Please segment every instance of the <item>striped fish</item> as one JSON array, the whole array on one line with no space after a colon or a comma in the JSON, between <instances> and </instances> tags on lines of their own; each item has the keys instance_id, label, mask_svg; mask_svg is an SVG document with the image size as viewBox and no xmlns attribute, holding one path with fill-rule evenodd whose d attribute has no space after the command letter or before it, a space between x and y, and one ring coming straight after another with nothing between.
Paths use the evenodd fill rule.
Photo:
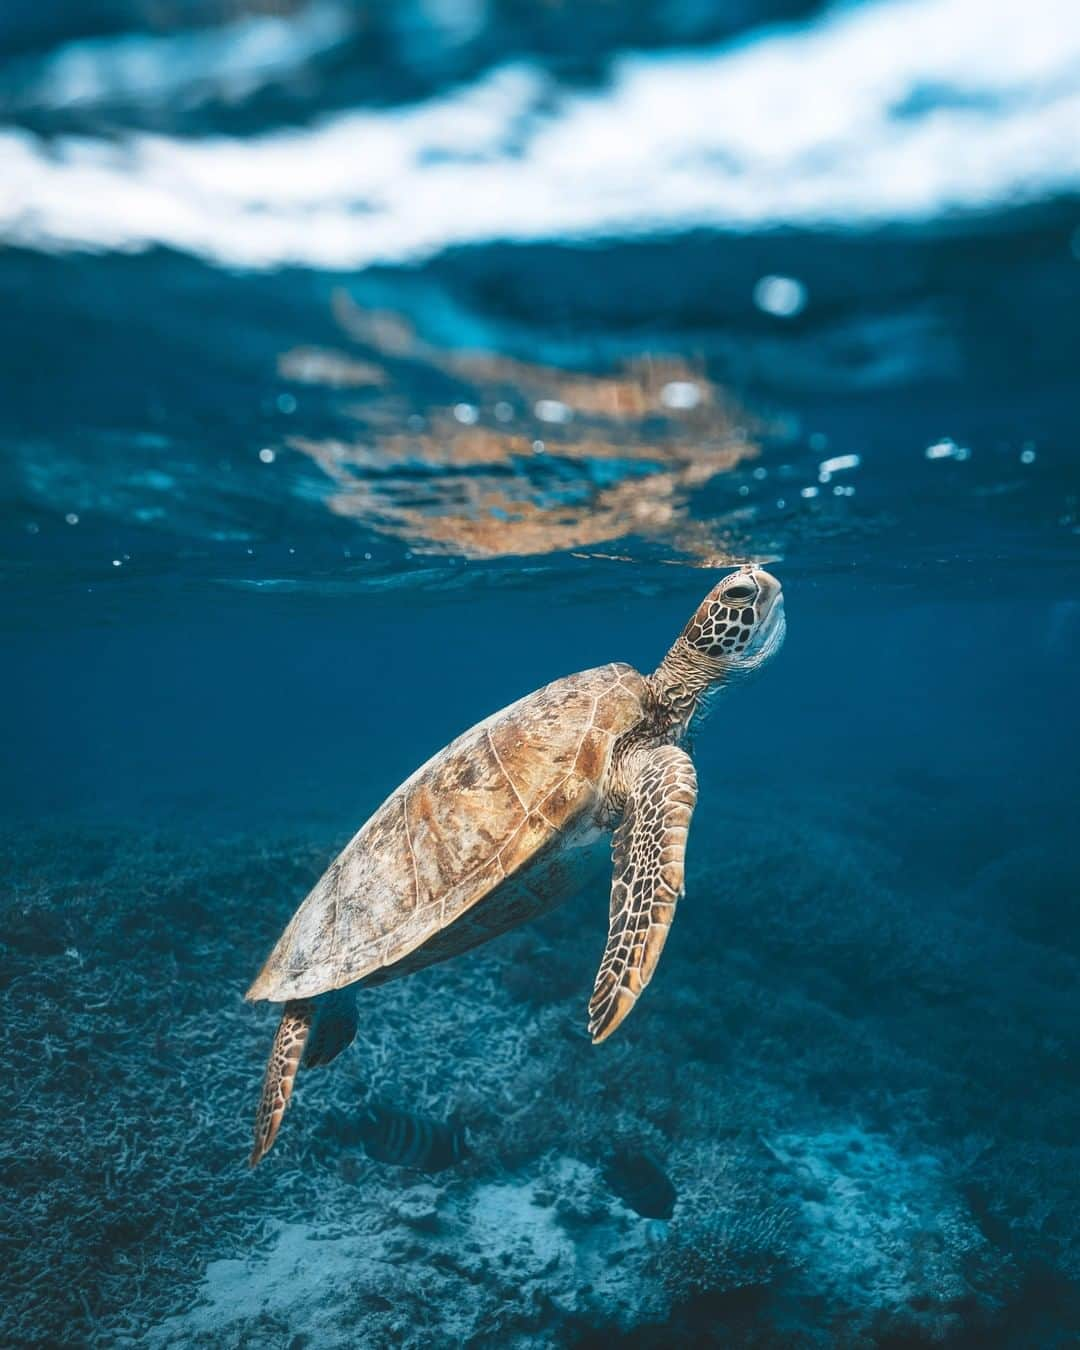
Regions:
<instances>
[{"instance_id":1,"label":"striped fish","mask_svg":"<svg viewBox=\"0 0 1080 1350\"><path fill-rule=\"evenodd\" d=\"M610 1156L605 1165L603 1175L611 1190L630 1208L643 1218L658 1220L671 1219L677 1198L675 1188L657 1161L648 1153L618 1147Z\"/></svg>"},{"instance_id":2,"label":"striped fish","mask_svg":"<svg viewBox=\"0 0 1080 1350\"><path fill-rule=\"evenodd\" d=\"M355 1141L361 1143L369 1157L378 1162L429 1172L441 1171L460 1162L468 1152L465 1128L455 1120L444 1122L371 1101L364 1106L353 1130L348 1131Z\"/></svg>"}]
</instances>

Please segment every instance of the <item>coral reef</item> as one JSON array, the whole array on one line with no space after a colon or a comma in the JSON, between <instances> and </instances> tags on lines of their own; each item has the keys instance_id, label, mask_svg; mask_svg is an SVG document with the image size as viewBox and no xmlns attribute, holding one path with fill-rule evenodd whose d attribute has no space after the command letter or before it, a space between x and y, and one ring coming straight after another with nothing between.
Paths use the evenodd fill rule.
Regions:
<instances>
[{"instance_id":1,"label":"coral reef","mask_svg":"<svg viewBox=\"0 0 1080 1350\"><path fill-rule=\"evenodd\" d=\"M787 1345L1018 1344L1038 1324L1041 1345L1065 1345L1080 1325L1080 1150L1077 1146L1076 955L1050 941L1066 881L1027 906L1018 888L1040 873L1002 842L1001 858L937 884L898 863L903 842L877 826L889 802L831 801L827 811L745 793L741 845L722 864L703 847L657 980L617 1038L594 1049L583 1032L585 1003L603 939L603 899L593 894L471 956L363 995L358 1045L328 1071L303 1072L275 1153L254 1173L245 1168L250 1123L274 1010L243 1005L241 991L296 900L342 840L325 835L200 840L136 829L21 832L2 841L6 876L0 961L13 1108L0 1147L5 1278L0 1328L4 1344L257 1346L654 1344ZM370 1160L339 1128L371 1093L406 1110L467 1123L470 1151L460 1165L431 1176ZM678 1194L670 1223L639 1218L606 1185L602 1165L616 1139L659 1158ZM704 804L695 829L707 841L719 825Z\"/></svg>"}]
</instances>

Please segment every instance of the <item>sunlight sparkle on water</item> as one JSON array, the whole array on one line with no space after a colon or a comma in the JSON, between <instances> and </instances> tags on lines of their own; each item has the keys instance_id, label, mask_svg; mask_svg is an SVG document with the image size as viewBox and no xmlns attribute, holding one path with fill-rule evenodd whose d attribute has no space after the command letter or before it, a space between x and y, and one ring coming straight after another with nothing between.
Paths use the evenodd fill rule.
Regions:
<instances>
[{"instance_id":1,"label":"sunlight sparkle on water","mask_svg":"<svg viewBox=\"0 0 1080 1350\"><path fill-rule=\"evenodd\" d=\"M833 473L859 468L862 458L856 452L832 457L823 461L819 465L819 481L827 482Z\"/></svg>"},{"instance_id":2,"label":"sunlight sparkle on water","mask_svg":"<svg viewBox=\"0 0 1080 1350\"><path fill-rule=\"evenodd\" d=\"M925 451L925 457L930 460L951 459L958 461L963 461L969 459L971 453L969 448L959 445L950 438L945 438L928 446Z\"/></svg>"}]
</instances>

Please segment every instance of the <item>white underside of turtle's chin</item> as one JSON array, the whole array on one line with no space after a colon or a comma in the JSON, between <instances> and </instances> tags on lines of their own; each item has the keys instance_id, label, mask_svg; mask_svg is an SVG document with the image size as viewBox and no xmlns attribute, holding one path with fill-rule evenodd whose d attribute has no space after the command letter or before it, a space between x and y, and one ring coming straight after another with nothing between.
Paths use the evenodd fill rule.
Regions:
<instances>
[{"instance_id":1,"label":"white underside of turtle's chin","mask_svg":"<svg viewBox=\"0 0 1080 1350\"><path fill-rule=\"evenodd\" d=\"M763 666L777 654L782 646L786 635L786 619L782 596L775 603L762 627L762 634L759 647L754 656L756 667Z\"/></svg>"},{"instance_id":2,"label":"white underside of turtle's chin","mask_svg":"<svg viewBox=\"0 0 1080 1350\"><path fill-rule=\"evenodd\" d=\"M783 644L786 633L786 621L782 595L775 602L760 626L747 650L732 664L731 679L740 680L759 672L777 654Z\"/></svg>"}]
</instances>

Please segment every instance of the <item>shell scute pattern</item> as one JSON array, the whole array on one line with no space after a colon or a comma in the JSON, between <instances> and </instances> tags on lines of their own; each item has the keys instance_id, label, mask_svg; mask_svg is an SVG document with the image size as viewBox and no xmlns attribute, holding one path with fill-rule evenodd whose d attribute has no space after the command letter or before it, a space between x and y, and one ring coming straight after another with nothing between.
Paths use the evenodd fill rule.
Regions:
<instances>
[{"instance_id":1,"label":"shell scute pattern","mask_svg":"<svg viewBox=\"0 0 1080 1350\"><path fill-rule=\"evenodd\" d=\"M644 679L629 666L612 664L554 682L467 731L410 777L366 823L300 906L247 996L283 1000L310 997L380 973L420 948L533 858L594 801L618 736L641 719L646 696Z\"/></svg>"},{"instance_id":2,"label":"shell scute pattern","mask_svg":"<svg viewBox=\"0 0 1080 1350\"><path fill-rule=\"evenodd\" d=\"M598 783L602 776L611 747L611 733L595 728L586 733L581 742L574 764L575 774L586 783Z\"/></svg>"},{"instance_id":3,"label":"shell scute pattern","mask_svg":"<svg viewBox=\"0 0 1080 1350\"><path fill-rule=\"evenodd\" d=\"M519 796L502 768L485 734L472 735L465 751L442 756L404 794L408 832L406 842L418 888L418 905L423 908L442 905L454 883L479 871L492 860L499 847L522 822L524 813Z\"/></svg>"},{"instance_id":4,"label":"shell scute pattern","mask_svg":"<svg viewBox=\"0 0 1080 1350\"><path fill-rule=\"evenodd\" d=\"M524 862L534 855L554 834L554 829L539 808L528 815L497 854L497 860L503 875L511 875Z\"/></svg>"}]
</instances>

